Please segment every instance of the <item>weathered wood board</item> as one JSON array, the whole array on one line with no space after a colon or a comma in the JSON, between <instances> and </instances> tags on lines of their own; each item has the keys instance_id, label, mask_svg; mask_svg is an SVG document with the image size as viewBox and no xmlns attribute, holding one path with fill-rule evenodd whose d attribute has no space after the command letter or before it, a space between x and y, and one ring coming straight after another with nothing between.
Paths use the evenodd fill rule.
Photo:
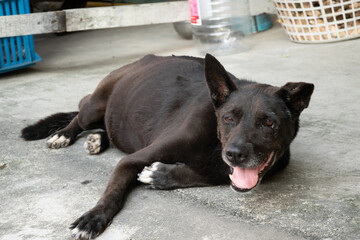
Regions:
<instances>
[{"instance_id":1,"label":"weathered wood board","mask_svg":"<svg viewBox=\"0 0 360 240\"><path fill-rule=\"evenodd\" d=\"M163 2L165 3L131 5L112 7L96 8L78 9L66 10L66 27L67 31L75 31L95 29L130 26L154 24L183 21L190 19L189 15L188 2Z\"/></svg>"},{"instance_id":2,"label":"weathered wood board","mask_svg":"<svg viewBox=\"0 0 360 240\"><path fill-rule=\"evenodd\" d=\"M66 31L65 20L65 12L61 11L51 12L37 13L17 15L5 16L0 16L0 37L7 37L23 35L39 34L44 33L49 33L62 32Z\"/></svg>"},{"instance_id":3,"label":"weathered wood board","mask_svg":"<svg viewBox=\"0 0 360 240\"><path fill-rule=\"evenodd\" d=\"M0 16L0 37L7 37L24 35L63 32L67 32L122 27L176 22L190 19L188 5L188 1L179 1L175 2L169 2L146 4L105 7L74 9L52 12L26 14L20 15L4 16Z\"/></svg>"}]
</instances>

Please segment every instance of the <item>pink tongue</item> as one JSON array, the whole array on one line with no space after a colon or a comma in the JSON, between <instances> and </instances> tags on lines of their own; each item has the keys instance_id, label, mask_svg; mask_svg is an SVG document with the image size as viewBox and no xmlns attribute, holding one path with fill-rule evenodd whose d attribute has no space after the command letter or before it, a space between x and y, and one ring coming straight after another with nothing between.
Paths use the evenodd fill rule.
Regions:
<instances>
[{"instance_id":1,"label":"pink tongue","mask_svg":"<svg viewBox=\"0 0 360 240\"><path fill-rule=\"evenodd\" d=\"M234 167L234 170L232 176L231 174L231 179L233 183L237 188L244 189L251 189L255 187L257 183L259 178L258 175L258 168L250 169L246 169L238 167Z\"/></svg>"}]
</instances>

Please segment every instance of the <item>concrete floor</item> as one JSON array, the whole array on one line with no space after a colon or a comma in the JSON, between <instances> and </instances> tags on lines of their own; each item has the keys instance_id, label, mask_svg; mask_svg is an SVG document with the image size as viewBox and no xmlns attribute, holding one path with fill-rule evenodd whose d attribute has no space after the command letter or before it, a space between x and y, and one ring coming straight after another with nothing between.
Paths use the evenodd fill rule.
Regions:
<instances>
[{"instance_id":1,"label":"concrete floor","mask_svg":"<svg viewBox=\"0 0 360 240\"><path fill-rule=\"evenodd\" d=\"M255 35L252 40L252 48L244 53L218 58L228 70L237 76L275 85L282 85L289 81L306 81L314 83L316 88L309 107L302 114L300 131L292 146L292 161L285 171L263 183L255 191L245 194L235 193L227 186L185 189L170 191L156 191L140 186L131 194L122 212L118 214L111 225L98 240L147 239L323 239L329 240L360 239L360 166L359 162L360 110L360 40L354 40L322 45L304 45L290 42L281 28L277 26L268 31ZM0 130L3 142L0 147L0 240L14 240L71 239L67 228L71 222L94 205L105 188L108 177L115 164L124 155L113 148L98 156L87 156L83 149L84 136L67 149L51 150L47 148L44 141L25 142L19 138L20 130L27 125L54 112L76 110L79 99L94 89L99 81L110 71L150 53L161 55L198 55L191 41L182 40L175 32L170 24L74 33L61 36L43 35L36 37L35 48L44 61L28 69L0 76Z\"/></svg>"}]
</instances>

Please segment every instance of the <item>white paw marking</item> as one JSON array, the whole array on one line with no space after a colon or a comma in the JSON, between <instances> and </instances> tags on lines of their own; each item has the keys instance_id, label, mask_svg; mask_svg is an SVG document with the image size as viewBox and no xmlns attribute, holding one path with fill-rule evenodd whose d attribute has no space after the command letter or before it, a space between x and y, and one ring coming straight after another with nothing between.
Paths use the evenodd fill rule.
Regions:
<instances>
[{"instance_id":1,"label":"white paw marking","mask_svg":"<svg viewBox=\"0 0 360 240\"><path fill-rule=\"evenodd\" d=\"M139 181L146 184L151 184L153 180L152 177L153 174L151 170L146 167L145 167L141 173L139 174L138 175L138 181Z\"/></svg>"},{"instance_id":2,"label":"white paw marking","mask_svg":"<svg viewBox=\"0 0 360 240\"><path fill-rule=\"evenodd\" d=\"M151 166L148 167L148 166L143 169L141 173L138 174L138 181L139 181L146 184L152 184L153 182L153 173L157 171L159 166L162 163L158 162L156 162L151 165Z\"/></svg>"},{"instance_id":3,"label":"white paw marking","mask_svg":"<svg viewBox=\"0 0 360 240\"><path fill-rule=\"evenodd\" d=\"M60 136L57 134L52 137L47 139L46 143L49 148L55 149L64 147L68 146L70 142L70 138L66 138L66 137L62 135Z\"/></svg>"},{"instance_id":4,"label":"white paw marking","mask_svg":"<svg viewBox=\"0 0 360 240\"><path fill-rule=\"evenodd\" d=\"M91 239L90 233L86 231L81 231L77 228L76 228L71 231L71 235L74 239L79 240L87 239Z\"/></svg>"},{"instance_id":5,"label":"white paw marking","mask_svg":"<svg viewBox=\"0 0 360 240\"><path fill-rule=\"evenodd\" d=\"M71 230L71 235L74 239L75 237L79 231L79 229L77 228L75 228Z\"/></svg>"},{"instance_id":6,"label":"white paw marking","mask_svg":"<svg viewBox=\"0 0 360 240\"><path fill-rule=\"evenodd\" d=\"M89 134L84 144L85 151L90 155L97 154L100 152L101 142L101 135L99 134Z\"/></svg>"}]
</instances>

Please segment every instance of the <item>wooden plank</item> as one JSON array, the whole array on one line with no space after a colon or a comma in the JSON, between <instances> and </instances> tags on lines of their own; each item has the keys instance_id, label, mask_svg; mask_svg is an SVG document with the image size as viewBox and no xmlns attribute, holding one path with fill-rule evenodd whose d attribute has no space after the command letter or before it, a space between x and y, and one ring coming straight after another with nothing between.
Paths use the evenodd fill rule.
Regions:
<instances>
[{"instance_id":1,"label":"wooden plank","mask_svg":"<svg viewBox=\"0 0 360 240\"><path fill-rule=\"evenodd\" d=\"M0 17L0 37L10 37L14 36L27 35L47 33L51 33L62 32L66 31L65 16L65 12L61 11L54 12L36 13L19 15L3 16Z\"/></svg>"},{"instance_id":2,"label":"wooden plank","mask_svg":"<svg viewBox=\"0 0 360 240\"><path fill-rule=\"evenodd\" d=\"M63 32L67 32L77 31L132 26L153 24L168 23L188 20L189 16L188 1L178 1L176 2L169 2L121 6L75 9L52 12L26 14L20 15L4 16L0 16L0 37L7 37L24 35Z\"/></svg>"},{"instance_id":3,"label":"wooden plank","mask_svg":"<svg viewBox=\"0 0 360 240\"><path fill-rule=\"evenodd\" d=\"M153 24L176 22L190 19L188 5L187 1L182 1L180 2L168 2L149 4L145 4L121 6L97 8L76 9L66 10L66 27L67 31L76 31L96 29L122 27Z\"/></svg>"}]
</instances>

